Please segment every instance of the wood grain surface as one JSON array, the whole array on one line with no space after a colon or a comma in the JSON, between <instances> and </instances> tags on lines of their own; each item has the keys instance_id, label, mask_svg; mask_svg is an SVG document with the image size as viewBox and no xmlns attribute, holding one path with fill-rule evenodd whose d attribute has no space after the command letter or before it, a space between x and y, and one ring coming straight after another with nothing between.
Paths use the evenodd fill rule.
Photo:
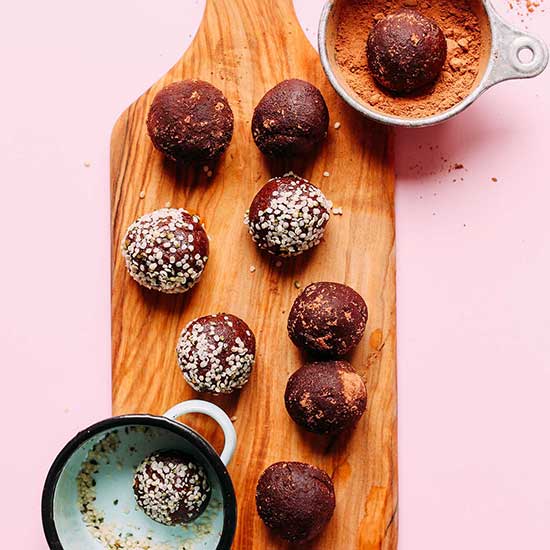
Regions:
<instances>
[{"instance_id":1,"label":"wood grain surface","mask_svg":"<svg viewBox=\"0 0 550 550\"><path fill-rule=\"evenodd\" d=\"M397 482L394 191L393 155L388 131L359 117L339 99L324 76L318 57L301 30L291 0L208 0L203 22L189 50L170 71L121 115L113 130L111 149L112 223L112 308L113 414L136 412L162 413L180 400L200 397L219 403L234 420L240 443L230 467L239 503L239 521L233 549L287 549L293 547L271 536L256 514L254 499L256 480L265 467L278 460L304 460L325 469L333 478L337 496L336 514L323 534L304 548L331 550L374 549L394 550L397 538ZM330 438L309 435L292 423L284 407L283 394L288 377L304 360L288 339L286 325L288 311L301 286L320 280L343 282L358 290L368 302L370 316L366 335L350 359L367 384L369 395L368 412L353 431ZM177 167L154 149L146 133L145 118L155 93L170 82L193 77L210 81L224 92L235 114L235 131L230 147L208 177L201 167ZM127 226L141 215L169 203L200 214L211 237L211 256L200 283L185 296L163 295L140 288L126 272L119 245ZM271 177L291 170L317 184L344 214L330 219L323 243L311 252L278 264L276 259L258 251L248 235L242 218L256 191ZM187 386L176 364L175 345L183 325L197 316L223 311L243 317L256 333L258 353L255 369L247 386L236 395L220 398L199 396ZM327 142L310 157L278 162L267 161L255 148L249 126L254 107L265 92L281 80L293 77L302 78L319 86L329 106L331 125ZM185 420L220 449L223 445L221 432L206 418L192 416Z\"/></svg>"}]
</instances>

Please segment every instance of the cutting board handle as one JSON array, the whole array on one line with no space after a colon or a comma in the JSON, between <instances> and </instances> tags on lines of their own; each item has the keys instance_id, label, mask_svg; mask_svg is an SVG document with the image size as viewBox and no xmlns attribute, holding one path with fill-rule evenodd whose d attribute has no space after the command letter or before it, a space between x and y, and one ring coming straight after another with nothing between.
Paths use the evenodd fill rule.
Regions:
<instances>
[{"instance_id":1,"label":"cutting board handle","mask_svg":"<svg viewBox=\"0 0 550 550\"><path fill-rule=\"evenodd\" d=\"M267 40L266 27L260 24L267 17L273 22L267 29L271 39L281 32L281 22L285 25L294 25L301 28L296 15L293 0L207 0L205 10L199 31L211 34L213 29L217 29L216 36L223 36L230 31L232 25L242 25L248 33L253 31L257 22L259 31L256 39ZM279 51L274 43L274 52Z\"/></svg>"}]
</instances>

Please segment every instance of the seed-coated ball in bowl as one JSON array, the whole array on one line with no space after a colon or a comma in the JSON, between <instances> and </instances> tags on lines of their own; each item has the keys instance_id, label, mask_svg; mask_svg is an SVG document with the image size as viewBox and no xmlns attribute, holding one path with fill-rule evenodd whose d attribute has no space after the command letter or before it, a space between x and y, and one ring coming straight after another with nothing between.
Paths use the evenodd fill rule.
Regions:
<instances>
[{"instance_id":1,"label":"seed-coated ball in bowl","mask_svg":"<svg viewBox=\"0 0 550 550\"><path fill-rule=\"evenodd\" d=\"M172 160L182 162L203 162L216 159L223 153L230 143L233 133L234 118L230 105L221 91L208 82L193 79L172 83L158 92L151 105L147 120L147 129L154 146Z\"/></svg>"},{"instance_id":2,"label":"seed-coated ball in bowl","mask_svg":"<svg viewBox=\"0 0 550 550\"><path fill-rule=\"evenodd\" d=\"M254 241L258 246L272 254L280 256L293 256L301 254L320 243L324 234L326 225L330 217L331 202L327 199L320 189L308 181L295 175L272 178L265 184L255 196L245 217L245 222Z\"/></svg>"},{"instance_id":3,"label":"seed-coated ball in bowl","mask_svg":"<svg viewBox=\"0 0 550 550\"><path fill-rule=\"evenodd\" d=\"M269 156L290 156L302 154L309 152L320 142L326 138L329 124L329 113L324 99L320 91L313 85L305 81L297 79L290 79L280 83L266 93L255 109L252 121L252 134L255 142L261 152Z\"/></svg>"},{"instance_id":4,"label":"seed-coated ball in bowl","mask_svg":"<svg viewBox=\"0 0 550 550\"><path fill-rule=\"evenodd\" d=\"M251 374L255 359L255 336L247 324L239 318L233 315L224 313L209 315L192 320L182 331L176 349L178 363L186 381L195 391L217 394L225 394L230 393L244 386L247 382Z\"/></svg>"},{"instance_id":5,"label":"seed-coated ball in bowl","mask_svg":"<svg viewBox=\"0 0 550 550\"><path fill-rule=\"evenodd\" d=\"M134 494L138 505L148 517L165 525L175 525L188 523L199 517L205 510L209 502L211 494L211 487L205 469L192 458L178 451L161 451L149 456L143 460L136 470L133 484Z\"/></svg>"},{"instance_id":6,"label":"seed-coated ball in bowl","mask_svg":"<svg viewBox=\"0 0 550 550\"><path fill-rule=\"evenodd\" d=\"M319 282L308 285L300 295L295 300L288 317L288 333L295 346L323 357L340 357L345 355L349 352L358 344L364 333L368 317L368 311L366 303L358 293L350 287L343 284L331 282Z\"/></svg>"},{"instance_id":7,"label":"seed-coated ball in bowl","mask_svg":"<svg viewBox=\"0 0 550 550\"><path fill-rule=\"evenodd\" d=\"M194 286L202 274L208 260L209 248L208 236L197 215L192 215L183 209L164 208L144 215L130 225L121 243L121 249L129 274L140 284L147 288L167 293L183 293Z\"/></svg>"},{"instance_id":8,"label":"seed-coated ball in bowl","mask_svg":"<svg viewBox=\"0 0 550 550\"><path fill-rule=\"evenodd\" d=\"M296 371L288 380L285 393L285 404L288 412L293 420L308 431L319 434L332 434L340 431L356 423L361 417L365 411L367 402L367 392L364 382L347 361L334 360L332 361L308 363Z\"/></svg>"},{"instance_id":9,"label":"seed-coated ball in bowl","mask_svg":"<svg viewBox=\"0 0 550 550\"><path fill-rule=\"evenodd\" d=\"M258 514L267 527L284 539L291 542L306 542L318 536L332 517L335 507L335 494L332 480L326 472L309 464L298 462L279 462L272 465L265 470L259 479L256 490L256 503Z\"/></svg>"},{"instance_id":10,"label":"seed-coated ball in bowl","mask_svg":"<svg viewBox=\"0 0 550 550\"><path fill-rule=\"evenodd\" d=\"M446 60L447 52L447 44L443 32L434 20L410 9L404 9L389 15L375 24L369 35L367 43L367 52L369 68L376 81L382 86L392 91L400 93L408 93L434 82L438 77Z\"/></svg>"}]
</instances>

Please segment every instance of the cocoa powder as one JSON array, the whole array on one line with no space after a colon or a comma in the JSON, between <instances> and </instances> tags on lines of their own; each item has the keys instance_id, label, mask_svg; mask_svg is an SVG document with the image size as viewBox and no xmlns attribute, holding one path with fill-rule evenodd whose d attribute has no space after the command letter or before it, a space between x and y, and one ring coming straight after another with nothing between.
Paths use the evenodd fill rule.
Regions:
<instances>
[{"instance_id":1,"label":"cocoa powder","mask_svg":"<svg viewBox=\"0 0 550 550\"><path fill-rule=\"evenodd\" d=\"M434 2L423 0L349 0L344 2L337 16L335 45L335 57L341 76L351 89L372 108L389 115L411 118L422 118L446 111L464 99L475 85L480 69L480 61L485 48L482 38L482 25L470 0L441 0ZM442 29L447 40L448 51L446 61L440 76L436 82L412 94L400 95L380 87L373 78L368 67L366 48L367 37L374 24L387 15L402 8L411 8L435 20Z\"/></svg>"}]
</instances>

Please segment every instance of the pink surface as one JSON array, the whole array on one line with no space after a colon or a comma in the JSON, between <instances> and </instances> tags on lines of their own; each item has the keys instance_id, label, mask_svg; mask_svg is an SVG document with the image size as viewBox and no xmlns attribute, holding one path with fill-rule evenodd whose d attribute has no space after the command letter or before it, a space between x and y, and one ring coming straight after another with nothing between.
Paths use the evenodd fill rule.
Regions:
<instances>
[{"instance_id":1,"label":"pink surface","mask_svg":"<svg viewBox=\"0 0 550 550\"><path fill-rule=\"evenodd\" d=\"M550 325L550 247L548 149L550 70L536 80L503 84L487 93L466 113L441 127L397 133L397 206L400 462L400 550L506 550L550 548L550 444L547 425L550 414L550 349L547 344ZM46 549L39 517L39 501L44 476L57 451L77 430L110 414L109 237L108 151L110 130L118 114L174 63L189 43L202 15L204 1L163 0L163 12L145 0L102 1L92 4L55 0L51 2L10 2L4 9L0 48L3 53L2 126L3 203L0 325L2 337L3 395L0 406L4 422L0 475L3 549ZM309 37L313 39L322 0L296 0L297 11ZM550 15L539 8L521 25L550 39ZM505 0L498 1L499 10L514 20ZM457 162L465 169L448 169Z\"/></svg>"}]
</instances>

